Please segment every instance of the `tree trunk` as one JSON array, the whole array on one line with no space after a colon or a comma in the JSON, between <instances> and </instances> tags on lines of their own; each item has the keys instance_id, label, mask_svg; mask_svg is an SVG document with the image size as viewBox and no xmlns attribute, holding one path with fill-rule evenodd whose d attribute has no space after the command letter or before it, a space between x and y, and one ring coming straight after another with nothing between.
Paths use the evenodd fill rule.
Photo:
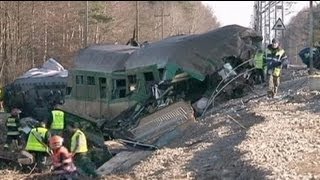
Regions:
<instances>
[{"instance_id":1,"label":"tree trunk","mask_svg":"<svg viewBox=\"0 0 320 180\"><path fill-rule=\"evenodd\" d=\"M8 13L7 4L4 4L5 8L4 13L4 39L3 50L3 54L2 58L3 56L4 66L4 85L7 85L9 82L9 68L10 68L9 66L7 54L7 49L8 33Z\"/></svg>"},{"instance_id":2,"label":"tree trunk","mask_svg":"<svg viewBox=\"0 0 320 180\"><path fill-rule=\"evenodd\" d=\"M32 10L31 14L32 12L31 28L31 52L32 68L36 67L35 66L35 28L34 13L35 15L34 1L32 1Z\"/></svg>"},{"instance_id":3,"label":"tree trunk","mask_svg":"<svg viewBox=\"0 0 320 180\"><path fill-rule=\"evenodd\" d=\"M46 6L45 9L45 17L46 15L45 22L45 28L44 37L45 35L44 40L44 51L43 62L45 62L47 58L48 48L48 11Z\"/></svg>"},{"instance_id":4,"label":"tree trunk","mask_svg":"<svg viewBox=\"0 0 320 180\"><path fill-rule=\"evenodd\" d=\"M66 33L65 35L65 30L66 26L65 28L66 18L66 14L63 15L62 24L63 24L62 29L62 47L65 47L65 39Z\"/></svg>"}]
</instances>

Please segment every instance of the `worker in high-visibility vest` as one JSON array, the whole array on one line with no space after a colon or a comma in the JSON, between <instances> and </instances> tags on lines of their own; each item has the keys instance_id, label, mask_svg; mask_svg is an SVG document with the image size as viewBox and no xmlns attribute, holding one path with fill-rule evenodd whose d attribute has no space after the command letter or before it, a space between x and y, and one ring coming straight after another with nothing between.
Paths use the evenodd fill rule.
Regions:
<instances>
[{"instance_id":1,"label":"worker in high-visibility vest","mask_svg":"<svg viewBox=\"0 0 320 180\"><path fill-rule=\"evenodd\" d=\"M280 82L281 71L283 67L283 66L287 66L287 56L284 50L280 47L280 43L277 39L273 39L271 45L270 43L267 47L266 56L265 56L267 64L267 75L269 80L268 84L269 84L268 96L269 98L273 98L276 96Z\"/></svg>"},{"instance_id":2,"label":"worker in high-visibility vest","mask_svg":"<svg viewBox=\"0 0 320 180\"><path fill-rule=\"evenodd\" d=\"M7 137L6 142L4 146L5 149L9 149L9 147L13 144L15 144L16 148L14 149L17 149L21 142L20 139L20 116L21 110L16 108L13 108L11 112L11 116L7 119L6 123L7 133ZM11 150L13 150L12 148Z\"/></svg>"},{"instance_id":3,"label":"worker in high-visibility vest","mask_svg":"<svg viewBox=\"0 0 320 180\"><path fill-rule=\"evenodd\" d=\"M266 62L264 57L264 53L262 49L258 49L254 57L254 64L256 69L255 70L255 80L257 84L260 84L265 82L265 74L264 76L265 72L264 71L266 66Z\"/></svg>"},{"instance_id":4,"label":"worker in high-visibility vest","mask_svg":"<svg viewBox=\"0 0 320 180\"><path fill-rule=\"evenodd\" d=\"M72 134L71 138L70 147L70 151L73 156L75 161L75 165L76 165L80 174L90 175L95 176L97 175L95 171L96 168L94 164L87 155L88 149L87 139L85 134L84 132L80 130L79 124L75 123L70 123L67 128L71 133Z\"/></svg>"},{"instance_id":5,"label":"worker in high-visibility vest","mask_svg":"<svg viewBox=\"0 0 320 180\"><path fill-rule=\"evenodd\" d=\"M48 145L50 136L50 134L48 130L45 126L45 122L41 122L39 126L39 127L34 128L30 131L26 145L25 150L35 155L35 162L37 163L40 173L44 168L46 164L47 158L47 157L50 153Z\"/></svg>"},{"instance_id":6,"label":"worker in high-visibility vest","mask_svg":"<svg viewBox=\"0 0 320 180\"><path fill-rule=\"evenodd\" d=\"M52 135L58 135L62 136L63 131L65 127L65 115L63 111L57 109L57 106L55 106L53 110L51 112L51 117L50 130Z\"/></svg>"}]
</instances>

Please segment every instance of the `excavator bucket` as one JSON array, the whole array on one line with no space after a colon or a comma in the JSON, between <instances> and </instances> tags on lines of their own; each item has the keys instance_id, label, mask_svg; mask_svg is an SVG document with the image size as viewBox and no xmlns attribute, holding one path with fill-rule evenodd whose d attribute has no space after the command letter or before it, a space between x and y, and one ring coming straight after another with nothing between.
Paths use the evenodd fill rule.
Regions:
<instances>
[{"instance_id":1,"label":"excavator bucket","mask_svg":"<svg viewBox=\"0 0 320 180\"><path fill-rule=\"evenodd\" d=\"M167 144L172 140L178 137L182 134L182 131L186 129L190 123L195 122L194 112L190 102L180 101L154 112L154 113L140 119L138 126L129 130L134 136L134 141L142 142L148 144L152 144L156 146L161 147Z\"/></svg>"}]
</instances>

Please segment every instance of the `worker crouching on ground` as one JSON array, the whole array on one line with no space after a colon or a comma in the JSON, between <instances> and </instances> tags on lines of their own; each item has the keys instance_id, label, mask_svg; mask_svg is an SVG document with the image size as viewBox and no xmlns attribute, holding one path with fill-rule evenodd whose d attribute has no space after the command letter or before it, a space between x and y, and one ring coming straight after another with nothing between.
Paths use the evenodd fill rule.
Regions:
<instances>
[{"instance_id":1,"label":"worker crouching on ground","mask_svg":"<svg viewBox=\"0 0 320 180\"><path fill-rule=\"evenodd\" d=\"M50 134L48 130L45 126L45 122L41 122L39 126L39 127L34 128L30 131L27 142L25 150L35 155L35 161L37 164L38 169L41 173L44 170L47 163L47 156L49 153L49 148L47 145L49 141L48 141L50 137Z\"/></svg>"},{"instance_id":2,"label":"worker crouching on ground","mask_svg":"<svg viewBox=\"0 0 320 180\"><path fill-rule=\"evenodd\" d=\"M280 84L280 79L282 67L287 65L287 56L284 50L280 47L280 43L277 39L273 39L271 45L270 43L267 47L266 57L267 67L267 73L269 81L268 84L269 84L268 97L273 99L276 95Z\"/></svg>"},{"instance_id":3,"label":"worker crouching on ground","mask_svg":"<svg viewBox=\"0 0 320 180\"><path fill-rule=\"evenodd\" d=\"M78 124L76 123L71 123L71 124L67 126L72 135L71 138L70 150L73 157L74 157L75 163L78 169L78 172L83 175L88 176L92 175L92 176L96 177L97 175L95 171L96 168L94 164L87 155L88 149L87 140L86 136L80 129Z\"/></svg>"},{"instance_id":4,"label":"worker crouching on ground","mask_svg":"<svg viewBox=\"0 0 320 180\"><path fill-rule=\"evenodd\" d=\"M4 146L5 149L9 149L9 147L12 147L13 143L15 147L16 148L10 148L12 149L10 150L17 149L19 148L17 147L21 144L20 137L20 116L21 110L16 108L13 108L11 112L11 116L7 119L6 123L7 133L7 137L6 142Z\"/></svg>"},{"instance_id":5,"label":"worker crouching on ground","mask_svg":"<svg viewBox=\"0 0 320 180\"><path fill-rule=\"evenodd\" d=\"M73 162L72 156L69 152L67 148L63 146L63 139L61 136L55 135L50 138L50 140L49 145L52 150L52 154L51 156L53 168L52 166L52 172L60 175L64 177L59 179L72 179L76 178L77 174L77 170L76 167Z\"/></svg>"}]
</instances>

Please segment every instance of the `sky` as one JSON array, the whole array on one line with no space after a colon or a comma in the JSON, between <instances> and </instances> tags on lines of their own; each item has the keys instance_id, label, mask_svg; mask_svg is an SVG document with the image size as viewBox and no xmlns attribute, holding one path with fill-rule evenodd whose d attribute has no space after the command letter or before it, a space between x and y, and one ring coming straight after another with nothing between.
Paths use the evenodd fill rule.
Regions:
<instances>
[{"instance_id":1,"label":"sky","mask_svg":"<svg viewBox=\"0 0 320 180\"><path fill-rule=\"evenodd\" d=\"M208 5L213 8L215 14L217 18L221 25L222 26L233 24L237 24L246 27L250 27L251 17L253 14L253 9L254 1L202 1L202 3ZM284 20L284 24L287 24L292 16L293 16L300 11L298 10L300 10L309 5L309 1L295 1L298 2L289 9L293 12L289 15L285 16Z\"/></svg>"}]
</instances>

